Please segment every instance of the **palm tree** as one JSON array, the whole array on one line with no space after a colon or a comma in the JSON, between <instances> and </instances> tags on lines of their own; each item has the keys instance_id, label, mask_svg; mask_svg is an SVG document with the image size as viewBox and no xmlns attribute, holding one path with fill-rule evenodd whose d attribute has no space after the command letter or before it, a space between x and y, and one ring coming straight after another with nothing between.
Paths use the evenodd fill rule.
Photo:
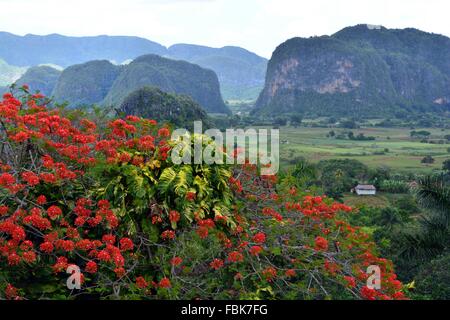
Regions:
<instances>
[{"instance_id":1,"label":"palm tree","mask_svg":"<svg viewBox=\"0 0 450 320\"><path fill-rule=\"evenodd\" d=\"M430 175L419 179L413 191L420 206L424 209L426 213L420 217L420 227L418 231L411 233L405 235L405 246L402 255L411 258L417 258L423 260L433 259L450 248L450 186L445 184L445 180L443 175Z\"/></svg>"},{"instance_id":2,"label":"palm tree","mask_svg":"<svg viewBox=\"0 0 450 320\"><path fill-rule=\"evenodd\" d=\"M334 173L334 174L337 180L338 178L338 180L341 179L344 175L344 173L342 169L337 169Z\"/></svg>"},{"instance_id":3,"label":"palm tree","mask_svg":"<svg viewBox=\"0 0 450 320\"><path fill-rule=\"evenodd\" d=\"M315 165L309 162L306 159L303 158L299 159L294 168L292 174L296 179L297 177L298 183L302 186L306 186L310 184L316 180L317 178L317 169Z\"/></svg>"},{"instance_id":4,"label":"palm tree","mask_svg":"<svg viewBox=\"0 0 450 320\"><path fill-rule=\"evenodd\" d=\"M414 189L418 204L428 211L445 225L448 227L450 220L450 186L445 184L445 180L443 175L431 175L419 179L418 183Z\"/></svg>"}]
</instances>

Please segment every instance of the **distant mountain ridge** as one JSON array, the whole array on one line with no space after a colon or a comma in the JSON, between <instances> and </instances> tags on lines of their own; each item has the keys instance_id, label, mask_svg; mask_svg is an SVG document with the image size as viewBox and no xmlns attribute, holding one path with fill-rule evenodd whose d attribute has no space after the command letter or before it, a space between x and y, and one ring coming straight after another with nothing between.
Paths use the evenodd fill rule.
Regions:
<instances>
[{"instance_id":1,"label":"distant mountain ridge","mask_svg":"<svg viewBox=\"0 0 450 320\"><path fill-rule=\"evenodd\" d=\"M47 63L51 63L65 67L94 60L111 60L119 63L128 59L133 59L141 55L151 53L163 55L166 53L166 48L158 43L143 38L127 36L106 36L106 35L87 37L70 37L57 34L52 34L44 36L29 34L23 36L19 36L5 32L0 32L0 57L10 64L18 66L34 66Z\"/></svg>"},{"instance_id":2,"label":"distant mountain ridge","mask_svg":"<svg viewBox=\"0 0 450 320\"><path fill-rule=\"evenodd\" d=\"M450 39L444 36L426 33L415 29L387 29L383 27L376 28L365 25L356 25L342 30L331 36L304 38L295 38L288 40L276 48L269 62L264 89L258 99L254 113L261 115L274 115L298 113L306 113L321 116L333 115L352 116L386 116L401 112L444 110L450 110Z\"/></svg>"},{"instance_id":3,"label":"distant mountain ridge","mask_svg":"<svg viewBox=\"0 0 450 320\"><path fill-rule=\"evenodd\" d=\"M5 32L0 32L0 59L4 59L8 64L21 67L37 66L43 64L53 64L65 67L95 60L108 60L120 64L127 60L131 60L146 54L154 54L174 59L187 61L215 71L218 75L221 86L222 92L226 99L255 99L264 85L264 76L268 60L242 48L229 46L221 48L213 48L204 46L184 44L177 44L168 48L158 43L140 37L117 36L69 37L57 34L42 36L29 34L25 36L19 36Z\"/></svg>"}]
</instances>

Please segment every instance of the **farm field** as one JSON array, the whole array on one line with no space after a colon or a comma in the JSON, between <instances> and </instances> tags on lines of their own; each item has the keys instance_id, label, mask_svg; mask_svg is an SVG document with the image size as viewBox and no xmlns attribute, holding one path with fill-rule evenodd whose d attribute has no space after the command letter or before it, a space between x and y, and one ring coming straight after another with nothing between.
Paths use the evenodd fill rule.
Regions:
<instances>
[{"instance_id":1,"label":"farm field","mask_svg":"<svg viewBox=\"0 0 450 320\"><path fill-rule=\"evenodd\" d=\"M359 196L353 193L347 192L349 193L344 193L343 201L347 204L351 206L356 208L365 207L380 208L384 208L395 205L395 202L402 198L409 196L411 195L407 193L392 194L394 193L382 192L378 191L375 196Z\"/></svg>"},{"instance_id":2,"label":"farm field","mask_svg":"<svg viewBox=\"0 0 450 320\"><path fill-rule=\"evenodd\" d=\"M450 158L449 148L450 144L439 144L421 143L419 139L412 139L410 136L411 128L392 128L368 127L352 130L355 136L362 133L366 136L374 136L377 140L367 141L341 140L326 136L333 129L337 134L345 130L336 128L280 127L280 154L282 167L289 167L297 157L303 157L313 162L317 162L324 159L356 159L373 168L387 166L397 171L412 172L428 172L442 167L443 161ZM450 130L432 129L427 129L431 134L430 140L441 139L450 132ZM422 164L420 159L430 154L436 161L432 164Z\"/></svg>"}]
</instances>

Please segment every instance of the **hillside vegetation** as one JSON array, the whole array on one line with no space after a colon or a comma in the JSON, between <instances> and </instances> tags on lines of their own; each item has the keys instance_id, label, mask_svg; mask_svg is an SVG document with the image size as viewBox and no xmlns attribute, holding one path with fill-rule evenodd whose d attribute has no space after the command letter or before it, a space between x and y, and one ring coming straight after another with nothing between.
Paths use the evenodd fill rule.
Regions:
<instances>
[{"instance_id":1,"label":"hillside vegetation","mask_svg":"<svg viewBox=\"0 0 450 320\"><path fill-rule=\"evenodd\" d=\"M214 48L203 46L184 44L177 44L168 48L168 55L173 58L187 61L215 71L218 77L221 87L221 91L224 99L239 100L255 100L262 89L264 85L264 79L267 66L267 59L261 57L242 48L229 46L221 48Z\"/></svg>"},{"instance_id":2,"label":"hillside vegetation","mask_svg":"<svg viewBox=\"0 0 450 320\"><path fill-rule=\"evenodd\" d=\"M38 91L47 96L51 95L58 81L61 74L61 71L48 66L39 66L35 67L32 67L27 70L24 75L19 78L15 83L18 86L28 85L34 91Z\"/></svg>"},{"instance_id":3,"label":"hillside vegetation","mask_svg":"<svg viewBox=\"0 0 450 320\"><path fill-rule=\"evenodd\" d=\"M100 103L108 93L114 82L121 72L121 67L113 65L110 61L103 60L93 61L82 64L72 66L65 69L62 73L53 92L54 99L59 102L68 102L73 106L88 105Z\"/></svg>"},{"instance_id":4,"label":"hillside vegetation","mask_svg":"<svg viewBox=\"0 0 450 320\"><path fill-rule=\"evenodd\" d=\"M154 119L160 122L167 122L173 125L177 128L184 128L191 129L194 121L202 121L203 126L207 127L211 126L211 122L206 113L193 99L188 96L166 93L155 87L144 87L133 92L126 97L120 107L120 111L127 115L134 115L142 117Z\"/></svg>"},{"instance_id":5,"label":"hillside vegetation","mask_svg":"<svg viewBox=\"0 0 450 320\"><path fill-rule=\"evenodd\" d=\"M219 83L216 74L212 71L184 61L177 61L165 58L155 55L146 55L133 60L130 64L123 66L119 75L112 84L111 88L102 103L105 105L115 105L119 106L130 93L145 86L155 86L166 92L189 95L208 112L221 113L230 113L223 101L221 96Z\"/></svg>"},{"instance_id":6,"label":"hillside vegetation","mask_svg":"<svg viewBox=\"0 0 450 320\"><path fill-rule=\"evenodd\" d=\"M254 113L258 115L273 115L303 113L312 116L393 116L400 112L445 112L450 110L450 39L443 36L427 33L414 29L392 30L384 28L369 28L366 24L347 28L331 36L291 39L277 47L268 65L265 87L258 100Z\"/></svg>"}]
</instances>

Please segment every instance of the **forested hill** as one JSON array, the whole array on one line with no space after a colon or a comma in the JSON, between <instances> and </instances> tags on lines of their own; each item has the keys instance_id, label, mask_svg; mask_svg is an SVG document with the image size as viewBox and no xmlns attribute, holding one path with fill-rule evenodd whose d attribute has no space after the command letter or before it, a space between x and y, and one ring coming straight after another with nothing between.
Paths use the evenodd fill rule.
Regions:
<instances>
[{"instance_id":1,"label":"forested hill","mask_svg":"<svg viewBox=\"0 0 450 320\"><path fill-rule=\"evenodd\" d=\"M204 46L185 44L177 44L168 48L168 55L173 58L187 61L215 71L218 76L222 93L225 99L255 99L264 86L264 78L267 66L267 59L261 57L249 51L239 47L228 46L220 48L213 48Z\"/></svg>"},{"instance_id":2,"label":"forested hill","mask_svg":"<svg viewBox=\"0 0 450 320\"><path fill-rule=\"evenodd\" d=\"M61 71L51 67L47 66L38 66L36 67L32 67L27 70L24 75L19 78L15 83L17 86L28 85L34 91L38 91L47 96L51 95L56 85L61 74Z\"/></svg>"},{"instance_id":3,"label":"forested hill","mask_svg":"<svg viewBox=\"0 0 450 320\"><path fill-rule=\"evenodd\" d=\"M376 26L360 25L346 28L331 36L304 38L293 38L278 46L269 62L264 89L257 102L256 114L265 115L275 115L297 113L307 113L320 116L332 115L343 116L382 116L413 112L444 111L450 109L450 39L440 35L427 33L414 29L394 30Z\"/></svg>"},{"instance_id":4,"label":"forested hill","mask_svg":"<svg viewBox=\"0 0 450 320\"><path fill-rule=\"evenodd\" d=\"M212 71L184 61L179 61L168 59L155 55L144 55L136 59L128 65L123 67L122 71L114 82L103 103L107 105L118 105L132 92L145 86L155 86L166 92L189 95L208 112L215 113L230 113L222 99L217 75Z\"/></svg>"},{"instance_id":5,"label":"forested hill","mask_svg":"<svg viewBox=\"0 0 450 320\"><path fill-rule=\"evenodd\" d=\"M124 100L119 109L122 112L126 115L135 115L157 120L159 122L167 122L178 128L183 128L192 129L193 123L200 120L203 122L204 127L211 127L212 123L203 109L189 96L166 93L155 87L143 87L129 94Z\"/></svg>"},{"instance_id":6,"label":"forested hill","mask_svg":"<svg viewBox=\"0 0 450 320\"><path fill-rule=\"evenodd\" d=\"M57 102L69 102L73 106L97 104L107 106L119 107L127 96L131 93L146 86L156 87L166 92L188 95L209 113L230 113L222 99L217 75L212 71L191 63L169 59L156 55L145 55L137 58L127 65L117 66L105 60L97 60L69 67L63 71L53 92L54 97Z\"/></svg>"}]
</instances>

